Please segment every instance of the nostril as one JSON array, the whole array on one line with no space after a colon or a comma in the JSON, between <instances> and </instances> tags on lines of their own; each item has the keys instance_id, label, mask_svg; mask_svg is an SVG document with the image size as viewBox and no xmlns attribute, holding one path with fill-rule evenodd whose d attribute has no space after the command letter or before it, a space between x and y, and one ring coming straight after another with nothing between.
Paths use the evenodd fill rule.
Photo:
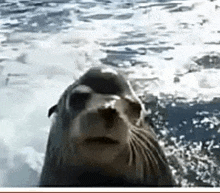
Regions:
<instances>
[{"instance_id":1,"label":"nostril","mask_svg":"<svg viewBox=\"0 0 220 193\"><path fill-rule=\"evenodd\" d=\"M106 109L98 109L99 114L104 117L108 117L106 118L113 116L117 114L117 113L116 109L108 108Z\"/></svg>"},{"instance_id":2,"label":"nostril","mask_svg":"<svg viewBox=\"0 0 220 193\"><path fill-rule=\"evenodd\" d=\"M103 119L105 120L107 125L105 126L109 127L112 127L116 118L118 114L119 113L115 110L117 109L108 108L106 109L98 109L98 112Z\"/></svg>"},{"instance_id":3,"label":"nostril","mask_svg":"<svg viewBox=\"0 0 220 193\"><path fill-rule=\"evenodd\" d=\"M75 110L81 110L85 108L86 101L90 98L91 94L89 93L81 93L75 92L77 93L74 93L70 96L69 101L69 106L73 108Z\"/></svg>"}]
</instances>

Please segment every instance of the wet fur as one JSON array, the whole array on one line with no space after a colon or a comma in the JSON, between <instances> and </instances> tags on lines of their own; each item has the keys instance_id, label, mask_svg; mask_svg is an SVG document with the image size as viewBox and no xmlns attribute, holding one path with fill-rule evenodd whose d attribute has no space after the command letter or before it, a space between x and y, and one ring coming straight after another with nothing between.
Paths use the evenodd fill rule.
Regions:
<instances>
[{"instance_id":1,"label":"wet fur","mask_svg":"<svg viewBox=\"0 0 220 193\"><path fill-rule=\"evenodd\" d=\"M49 111L48 115L49 117L52 113L56 113L55 121L52 125L48 141L46 155L39 186L43 187L51 186L72 187L131 187L135 186L142 187L170 187L176 186L163 151L159 145L157 138L150 124L144 122L144 118L140 116L140 111L143 110L139 101L133 98L132 100L126 99L130 104L127 112L127 116L122 117L130 131L130 140L127 148L119 154L112 165L104 164L91 163L80 158L80 152L74 148L69 129L72 122L79 112L75 111L66 112L66 100L69 95L78 85L85 84L92 88L94 92L113 94L116 94L126 98L127 95L132 96L132 94L121 75L114 76L105 76L104 80L102 80L103 77L99 74L100 68L95 68L93 73L89 73L90 71L73 84L68 87L61 97L57 105L53 106ZM101 88L99 86L101 79L108 88L111 87L111 89Z\"/></svg>"}]
</instances>

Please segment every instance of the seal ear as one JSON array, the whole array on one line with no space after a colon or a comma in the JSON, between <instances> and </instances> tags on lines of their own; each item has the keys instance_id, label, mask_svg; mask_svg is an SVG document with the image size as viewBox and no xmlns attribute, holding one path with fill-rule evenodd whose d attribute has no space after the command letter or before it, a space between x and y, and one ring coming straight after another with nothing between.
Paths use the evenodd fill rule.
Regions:
<instances>
[{"instance_id":1,"label":"seal ear","mask_svg":"<svg viewBox=\"0 0 220 193\"><path fill-rule=\"evenodd\" d=\"M55 105L51 107L48 111L48 117L50 117L56 110L57 112L57 105Z\"/></svg>"}]
</instances>

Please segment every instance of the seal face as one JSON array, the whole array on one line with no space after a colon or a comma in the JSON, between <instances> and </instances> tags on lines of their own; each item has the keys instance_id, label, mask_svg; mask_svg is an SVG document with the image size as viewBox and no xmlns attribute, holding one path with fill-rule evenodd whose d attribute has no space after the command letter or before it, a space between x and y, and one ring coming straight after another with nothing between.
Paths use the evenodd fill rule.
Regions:
<instances>
[{"instance_id":1,"label":"seal face","mask_svg":"<svg viewBox=\"0 0 220 193\"><path fill-rule=\"evenodd\" d=\"M143 114L144 110L142 104L127 81L117 72L111 69L107 68L96 67L89 70L73 84L68 87L63 94L57 104L50 109L48 115L56 114L55 118L50 131L45 159L40 181L40 186L124 186L173 186L174 182L164 154L157 141L155 134L148 124L144 123Z\"/></svg>"}]
</instances>

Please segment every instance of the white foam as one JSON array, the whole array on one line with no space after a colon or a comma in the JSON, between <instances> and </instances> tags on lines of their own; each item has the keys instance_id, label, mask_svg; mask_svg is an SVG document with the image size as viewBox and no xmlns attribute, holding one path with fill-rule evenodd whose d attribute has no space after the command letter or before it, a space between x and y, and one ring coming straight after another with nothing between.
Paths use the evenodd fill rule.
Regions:
<instances>
[{"instance_id":1,"label":"white foam","mask_svg":"<svg viewBox=\"0 0 220 193\"><path fill-rule=\"evenodd\" d=\"M105 68L100 71L103 73L111 73L117 75L119 74L114 70L111 68Z\"/></svg>"}]
</instances>

